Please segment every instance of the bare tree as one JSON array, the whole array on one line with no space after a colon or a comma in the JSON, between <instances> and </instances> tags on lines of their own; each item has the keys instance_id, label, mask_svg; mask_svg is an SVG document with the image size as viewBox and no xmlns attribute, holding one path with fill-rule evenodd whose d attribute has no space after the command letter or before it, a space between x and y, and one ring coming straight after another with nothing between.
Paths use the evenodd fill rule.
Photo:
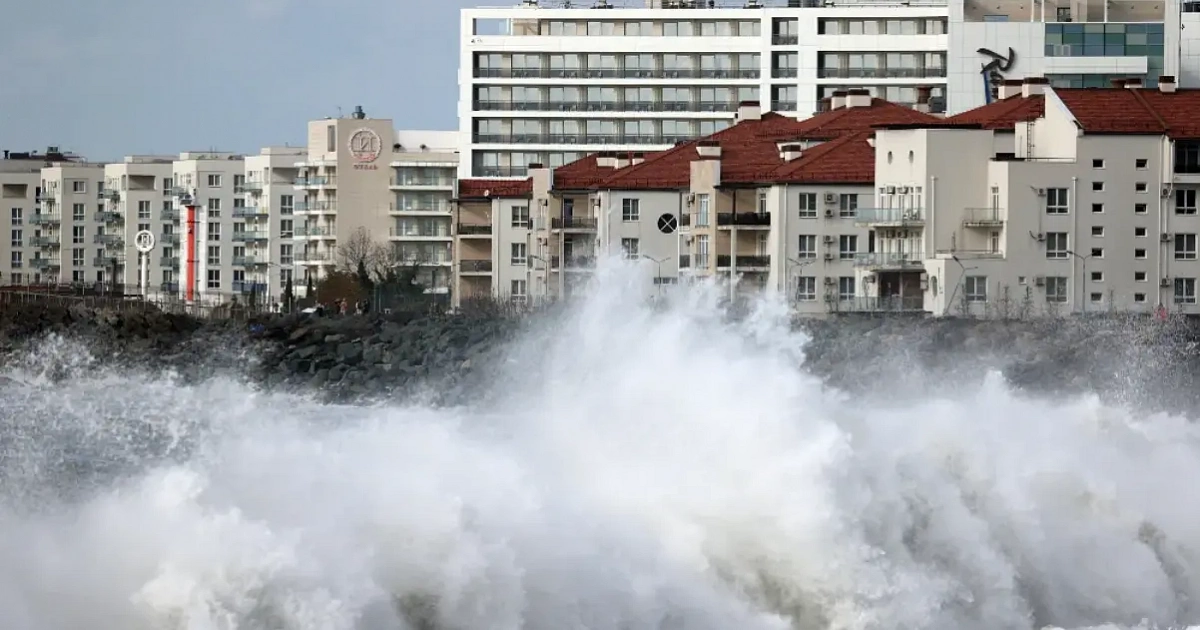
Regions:
<instances>
[{"instance_id":1,"label":"bare tree","mask_svg":"<svg viewBox=\"0 0 1200 630\"><path fill-rule=\"evenodd\" d=\"M337 261L339 269L351 273L358 273L361 268L373 269L378 251L377 243L373 240L368 230L360 227L337 247Z\"/></svg>"}]
</instances>

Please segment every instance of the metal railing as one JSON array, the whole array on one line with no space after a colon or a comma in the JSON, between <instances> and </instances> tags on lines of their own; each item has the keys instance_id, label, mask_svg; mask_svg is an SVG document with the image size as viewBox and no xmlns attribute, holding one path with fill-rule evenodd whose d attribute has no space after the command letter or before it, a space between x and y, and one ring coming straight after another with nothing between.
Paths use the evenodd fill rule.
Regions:
<instances>
[{"instance_id":1,"label":"metal railing","mask_svg":"<svg viewBox=\"0 0 1200 630\"><path fill-rule=\"evenodd\" d=\"M235 218L258 218L267 217L269 213L266 209L259 206L242 206L232 208L232 216Z\"/></svg>"},{"instance_id":2,"label":"metal railing","mask_svg":"<svg viewBox=\"0 0 1200 630\"><path fill-rule=\"evenodd\" d=\"M389 238L450 238L451 234L447 226L445 229L419 229L389 228Z\"/></svg>"},{"instance_id":3,"label":"metal railing","mask_svg":"<svg viewBox=\"0 0 1200 630\"><path fill-rule=\"evenodd\" d=\"M493 262L490 260L462 260L459 265L461 273L489 273L493 271Z\"/></svg>"},{"instance_id":4,"label":"metal railing","mask_svg":"<svg viewBox=\"0 0 1200 630\"><path fill-rule=\"evenodd\" d=\"M924 209L918 208L864 208L860 207L856 209L855 224L866 225L890 223L903 224L918 224L924 222Z\"/></svg>"},{"instance_id":5,"label":"metal railing","mask_svg":"<svg viewBox=\"0 0 1200 630\"><path fill-rule=\"evenodd\" d=\"M457 229L458 235L491 235L493 231L492 225L488 224L465 224L459 223Z\"/></svg>"},{"instance_id":6,"label":"metal railing","mask_svg":"<svg viewBox=\"0 0 1200 630\"><path fill-rule=\"evenodd\" d=\"M57 268L61 268L61 260L57 258L35 258L28 260L30 267L37 269Z\"/></svg>"},{"instance_id":7,"label":"metal railing","mask_svg":"<svg viewBox=\"0 0 1200 630\"><path fill-rule=\"evenodd\" d=\"M623 112L640 111L663 112L730 112L737 111L738 101L675 101L637 102L638 109L622 101L524 101L478 100L473 103L474 111L532 111L555 112Z\"/></svg>"},{"instance_id":8,"label":"metal railing","mask_svg":"<svg viewBox=\"0 0 1200 630\"><path fill-rule=\"evenodd\" d=\"M294 228L293 237L315 237L332 236L336 234L330 227L322 226L302 226Z\"/></svg>"},{"instance_id":9,"label":"metal railing","mask_svg":"<svg viewBox=\"0 0 1200 630\"><path fill-rule=\"evenodd\" d=\"M894 296L874 297L858 296L847 299L837 299L831 301L832 310L839 312L868 312L915 313L924 312L924 296Z\"/></svg>"},{"instance_id":10,"label":"metal railing","mask_svg":"<svg viewBox=\"0 0 1200 630\"><path fill-rule=\"evenodd\" d=\"M246 294L254 293L265 294L267 290L267 284L262 282L244 281L232 281L232 289L235 293Z\"/></svg>"},{"instance_id":11,"label":"metal railing","mask_svg":"<svg viewBox=\"0 0 1200 630\"><path fill-rule=\"evenodd\" d=\"M168 234L160 234L160 240L163 244L172 245L177 245L181 242L180 235L176 233L172 233Z\"/></svg>"},{"instance_id":12,"label":"metal railing","mask_svg":"<svg viewBox=\"0 0 1200 630\"><path fill-rule=\"evenodd\" d=\"M787 46L798 45L799 41L798 35L786 34L774 34L771 38L772 45L779 46Z\"/></svg>"},{"instance_id":13,"label":"metal railing","mask_svg":"<svg viewBox=\"0 0 1200 630\"><path fill-rule=\"evenodd\" d=\"M118 234L96 234L93 238L93 244L116 245L123 244L123 236Z\"/></svg>"},{"instance_id":14,"label":"metal railing","mask_svg":"<svg viewBox=\"0 0 1200 630\"><path fill-rule=\"evenodd\" d=\"M264 186L263 182L253 181L247 181L240 184L234 184L234 192L240 194L250 192L258 192L262 191Z\"/></svg>"},{"instance_id":15,"label":"metal railing","mask_svg":"<svg viewBox=\"0 0 1200 630\"><path fill-rule=\"evenodd\" d=\"M106 223L117 223L123 221L123 214L115 211L100 211L95 213L94 218L97 222Z\"/></svg>"},{"instance_id":16,"label":"metal railing","mask_svg":"<svg viewBox=\"0 0 1200 630\"><path fill-rule=\"evenodd\" d=\"M265 231L253 231L247 230L245 231L237 231L233 232L231 241L240 242L245 242L265 240L269 240L269 232Z\"/></svg>"},{"instance_id":17,"label":"metal railing","mask_svg":"<svg viewBox=\"0 0 1200 630\"><path fill-rule=\"evenodd\" d=\"M161 267L178 268L180 265L180 257L177 256L161 257L159 263Z\"/></svg>"},{"instance_id":18,"label":"metal railing","mask_svg":"<svg viewBox=\"0 0 1200 630\"><path fill-rule=\"evenodd\" d=\"M818 68L818 78L945 78L947 74L946 68L934 67L932 68Z\"/></svg>"},{"instance_id":19,"label":"metal railing","mask_svg":"<svg viewBox=\"0 0 1200 630\"><path fill-rule=\"evenodd\" d=\"M398 213L425 213L429 214L448 213L452 211L451 205L447 203L443 204L439 203L425 204L413 204L401 206L394 203L389 205L389 212Z\"/></svg>"},{"instance_id":20,"label":"metal railing","mask_svg":"<svg viewBox=\"0 0 1200 630\"><path fill-rule=\"evenodd\" d=\"M51 236L42 235L44 236L34 236L29 238L29 246L34 247L53 247L60 246L61 240L61 236L57 235Z\"/></svg>"},{"instance_id":21,"label":"metal railing","mask_svg":"<svg viewBox=\"0 0 1200 630\"><path fill-rule=\"evenodd\" d=\"M233 257L233 266L247 267L265 263L265 261L260 261L259 257L243 255L244 256L237 256Z\"/></svg>"},{"instance_id":22,"label":"metal railing","mask_svg":"<svg viewBox=\"0 0 1200 630\"><path fill-rule=\"evenodd\" d=\"M742 226L769 227L771 223L771 214L768 212L764 213L752 212L746 212L742 213L718 213L717 218L717 226Z\"/></svg>"},{"instance_id":23,"label":"metal railing","mask_svg":"<svg viewBox=\"0 0 1200 630\"><path fill-rule=\"evenodd\" d=\"M453 187L455 183L454 178L428 178L403 177L399 178L391 178L390 187Z\"/></svg>"},{"instance_id":24,"label":"metal railing","mask_svg":"<svg viewBox=\"0 0 1200 630\"><path fill-rule=\"evenodd\" d=\"M1003 210L999 208L966 208L964 212L963 224L967 226L996 226L1004 223Z\"/></svg>"},{"instance_id":25,"label":"metal railing","mask_svg":"<svg viewBox=\"0 0 1200 630\"><path fill-rule=\"evenodd\" d=\"M293 180L293 185L299 187L311 187L336 186L336 177L326 176L311 176L309 177L300 177Z\"/></svg>"},{"instance_id":26,"label":"metal railing","mask_svg":"<svg viewBox=\"0 0 1200 630\"><path fill-rule=\"evenodd\" d=\"M36 213L27 218L31 225L44 225L57 224L61 223L61 215L57 214L40 213Z\"/></svg>"},{"instance_id":27,"label":"metal railing","mask_svg":"<svg viewBox=\"0 0 1200 630\"><path fill-rule=\"evenodd\" d=\"M593 230L598 229L598 222L596 218L582 217L570 217L566 218L551 218L551 229L570 229Z\"/></svg>"},{"instance_id":28,"label":"metal railing","mask_svg":"<svg viewBox=\"0 0 1200 630\"><path fill-rule=\"evenodd\" d=\"M293 207L294 212L298 214L310 212L316 213L327 212L337 212L337 202L329 201L318 201L316 202L296 202Z\"/></svg>"},{"instance_id":29,"label":"metal railing","mask_svg":"<svg viewBox=\"0 0 1200 630\"><path fill-rule=\"evenodd\" d=\"M854 256L854 266L865 267L872 267L898 269L916 269L924 267L925 256L923 252L876 252L872 253L859 253Z\"/></svg>"},{"instance_id":30,"label":"metal railing","mask_svg":"<svg viewBox=\"0 0 1200 630\"><path fill-rule=\"evenodd\" d=\"M717 255L717 268L728 268L732 266L739 269L746 268L764 268L770 266L771 257L768 255L737 255L736 257L729 255Z\"/></svg>"},{"instance_id":31,"label":"metal railing","mask_svg":"<svg viewBox=\"0 0 1200 630\"><path fill-rule=\"evenodd\" d=\"M174 209L162 209L160 217L165 221L175 221L180 219L181 215L180 210Z\"/></svg>"},{"instance_id":32,"label":"metal railing","mask_svg":"<svg viewBox=\"0 0 1200 630\"><path fill-rule=\"evenodd\" d=\"M733 79L759 79L762 71L758 68L734 69L728 68L715 69L677 68L591 68L587 69L571 68L476 68L474 72L475 78L502 78L525 79L535 78L550 79Z\"/></svg>"}]
</instances>

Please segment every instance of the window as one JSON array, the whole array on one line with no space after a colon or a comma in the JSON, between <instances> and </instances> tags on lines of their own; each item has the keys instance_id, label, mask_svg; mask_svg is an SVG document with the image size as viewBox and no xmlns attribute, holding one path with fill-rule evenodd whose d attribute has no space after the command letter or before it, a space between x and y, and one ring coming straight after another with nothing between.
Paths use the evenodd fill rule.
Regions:
<instances>
[{"instance_id":1,"label":"window","mask_svg":"<svg viewBox=\"0 0 1200 630\"><path fill-rule=\"evenodd\" d=\"M527 264L527 243L511 243L511 254L510 261L512 265L519 266Z\"/></svg>"},{"instance_id":2,"label":"window","mask_svg":"<svg viewBox=\"0 0 1200 630\"><path fill-rule=\"evenodd\" d=\"M635 238L621 238L621 247L625 259L637 259L639 256L639 239Z\"/></svg>"},{"instance_id":3,"label":"window","mask_svg":"<svg viewBox=\"0 0 1200 630\"><path fill-rule=\"evenodd\" d=\"M838 278L838 299L842 301L854 300L855 295L855 278L852 276L843 276Z\"/></svg>"},{"instance_id":4,"label":"window","mask_svg":"<svg viewBox=\"0 0 1200 630\"><path fill-rule=\"evenodd\" d=\"M22 243L23 240L22 235L22 230L16 229L11 231L10 238L11 247L15 248L19 248L23 246Z\"/></svg>"},{"instance_id":5,"label":"window","mask_svg":"<svg viewBox=\"0 0 1200 630\"><path fill-rule=\"evenodd\" d=\"M1094 203L1091 205L1093 213L1104 213L1104 203Z\"/></svg>"},{"instance_id":6,"label":"window","mask_svg":"<svg viewBox=\"0 0 1200 630\"><path fill-rule=\"evenodd\" d=\"M137 208L138 219L150 220L151 216L151 202L147 200L142 201L138 201L138 210Z\"/></svg>"},{"instance_id":7,"label":"window","mask_svg":"<svg viewBox=\"0 0 1200 630\"><path fill-rule=\"evenodd\" d=\"M1135 214L1146 214L1148 210L1147 204L1143 203L1137 203L1134 207Z\"/></svg>"},{"instance_id":8,"label":"window","mask_svg":"<svg viewBox=\"0 0 1200 630\"><path fill-rule=\"evenodd\" d=\"M1090 257L1095 258L1103 258L1104 254L1103 248L1091 248L1090 253Z\"/></svg>"},{"instance_id":9,"label":"window","mask_svg":"<svg viewBox=\"0 0 1200 630\"><path fill-rule=\"evenodd\" d=\"M1147 250L1143 248L1139 248L1134 250L1134 259L1146 259L1147 255L1146 252Z\"/></svg>"},{"instance_id":10,"label":"window","mask_svg":"<svg viewBox=\"0 0 1200 630\"><path fill-rule=\"evenodd\" d=\"M1091 185L1091 190L1095 192L1104 192L1104 182L1094 181Z\"/></svg>"},{"instance_id":11,"label":"window","mask_svg":"<svg viewBox=\"0 0 1200 630\"><path fill-rule=\"evenodd\" d=\"M161 188L164 194L169 194L173 186L172 178L161 178Z\"/></svg>"},{"instance_id":12,"label":"window","mask_svg":"<svg viewBox=\"0 0 1200 630\"><path fill-rule=\"evenodd\" d=\"M23 265L23 253L19 251L12 251L10 259L10 266L13 268L21 268Z\"/></svg>"},{"instance_id":13,"label":"window","mask_svg":"<svg viewBox=\"0 0 1200 630\"><path fill-rule=\"evenodd\" d=\"M1147 302L1145 293L1134 293L1134 299L1135 303L1143 303Z\"/></svg>"},{"instance_id":14,"label":"window","mask_svg":"<svg viewBox=\"0 0 1200 630\"><path fill-rule=\"evenodd\" d=\"M1064 232L1051 232L1046 234L1046 257L1049 259L1064 259L1068 257L1068 235Z\"/></svg>"},{"instance_id":15,"label":"window","mask_svg":"<svg viewBox=\"0 0 1200 630\"><path fill-rule=\"evenodd\" d=\"M1147 236L1147 229L1144 227L1136 227L1134 230L1134 236L1143 238Z\"/></svg>"},{"instance_id":16,"label":"window","mask_svg":"<svg viewBox=\"0 0 1200 630\"><path fill-rule=\"evenodd\" d=\"M987 302L987 280L985 276L967 276L965 279L965 293L967 302Z\"/></svg>"},{"instance_id":17,"label":"window","mask_svg":"<svg viewBox=\"0 0 1200 630\"><path fill-rule=\"evenodd\" d=\"M207 185L210 187L221 187L221 174L208 174L207 177Z\"/></svg>"},{"instance_id":18,"label":"window","mask_svg":"<svg viewBox=\"0 0 1200 630\"><path fill-rule=\"evenodd\" d=\"M282 244L280 247L280 265L289 265L293 264L293 245L289 244Z\"/></svg>"},{"instance_id":19,"label":"window","mask_svg":"<svg viewBox=\"0 0 1200 630\"><path fill-rule=\"evenodd\" d=\"M798 258L803 259L812 259L817 257L817 235L800 235L798 238Z\"/></svg>"},{"instance_id":20,"label":"window","mask_svg":"<svg viewBox=\"0 0 1200 630\"><path fill-rule=\"evenodd\" d=\"M696 235L696 242L695 266L699 268L707 268L709 264L709 235Z\"/></svg>"},{"instance_id":21,"label":"window","mask_svg":"<svg viewBox=\"0 0 1200 630\"><path fill-rule=\"evenodd\" d=\"M1047 303L1063 303L1067 302L1067 283L1068 279L1065 277L1046 277L1046 299Z\"/></svg>"},{"instance_id":22,"label":"window","mask_svg":"<svg viewBox=\"0 0 1200 630\"><path fill-rule=\"evenodd\" d=\"M22 224L23 216L23 210L20 208L11 208L11 224L15 226Z\"/></svg>"},{"instance_id":23,"label":"window","mask_svg":"<svg viewBox=\"0 0 1200 630\"><path fill-rule=\"evenodd\" d=\"M288 239L293 238L294 232L294 224L292 219L285 219L280 221L280 239Z\"/></svg>"},{"instance_id":24,"label":"window","mask_svg":"<svg viewBox=\"0 0 1200 630\"><path fill-rule=\"evenodd\" d=\"M1144 271L1136 271L1134 274L1134 282L1145 282L1147 279L1147 273Z\"/></svg>"},{"instance_id":25,"label":"window","mask_svg":"<svg viewBox=\"0 0 1200 630\"><path fill-rule=\"evenodd\" d=\"M1093 292L1089 294L1089 298L1092 303L1098 303L1102 302L1102 293L1098 292Z\"/></svg>"},{"instance_id":26,"label":"window","mask_svg":"<svg viewBox=\"0 0 1200 630\"><path fill-rule=\"evenodd\" d=\"M294 195L280 195L280 215L292 215L294 211Z\"/></svg>"},{"instance_id":27,"label":"window","mask_svg":"<svg viewBox=\"0 0 1200 630\"><path fill-rule=\"evenodd\" d=\"M1104 226L1093 226L1091 229L1091 233L1093 237L1100 238L1104 236Z\"/></svg>"},{"instance_id":28,"label":"window","mask_svg":"<svg viewBox=\"0 0 1200 630\"><path fill-rule=\"evenodd\" d=\"M857 252L857 235L841 235L839 238L839 259L845 260L854 259Z\"/></svg>"},{"instance_id":29,"label":"window","mask_svg":"<svg viewBox=\"0 0 1200 630\"><path fill-rule=\"evenodd\" d=\"M207 216L210 218L220 218L221 203L221 199L217 198L209 198L207 201Z\"/></svg>"},{"instance_id":30,"label":"window","mask_svg":"<svg viewBox=\"0 0 1200 630\"><path fill-rule=\"evenodd\" d=\"M77 204L73 204L72 213L72 217L74 222L80 222L85 220L85 204L75 203Z\"/></svg>"},{"instance_id":31,"label":"window","mask_svg":"<svg viewBox=\"0 0 1200 630\"><path fill-rule=\"evenodd\" d=\"M852 194L841 194L839 198L839 218L855 218L858 206L858 195Z\"/></svg>"},{"instance_id":32,"label":"window","mask_svg":"<svg viewBox=\"0 0 1200 630\"><path fill-rule=\"evenodd\" d=\"M220 240L221 232L221 225L218 223L207 223L207 240L211 241L216 240Z\"/></svg>"},{"instance_id":33,"label":"window","mask_svg":"<svg viewBox=\"0 0 1200 630\"><path fill-rule=\"evenodd\" d=\"M797 290L796 297L797 301L815 301L817 296L816 290L817 278L812 276L802 276L797 278Z\"/></svg>"},{"instance_id":34,"label":"window","mask_svg":"<svg viewBox=\"0 0 1200 630\"><path fill-rule=\"evenodd\" d=\"M1096 169L1104 169L1105 164L1103 159L1092 159L1092 167Z\"/></svg>"},{"instance_id":35,"label":"window","mask_svg":"<svg viewBox=\"0 0 1200 630\"><path fill-rule=\"evenodd\" d=\"M220 270L214 269L209 269L207 272L207 283L206 285L208 289L220 289L221 286L220 281Z\"/></svg>"},{"instance_id":36,"label":"window","mask_svg":"<svg viewBox=\"0 0 1200 630\"><path fill-rule=\"evenodd\" d=\"M218 266L221 264L220 257L220 246L207 246L207 264L213 266Z\"/></svg>"},{"instance_id":37,"label":"window","mask_svg":"<svg viewBox=\"0 0 1200 630\"><path fill-rule=\"evenodd\" d=\"M622 199L622 222L636 222L640 220L640 205L638 199Z\"/></svg>"},{"instance_id":38,"label":"window","mask_svg":"<svg viewBox=\"0 0 1200 630\"><path fill-rule=\"evenodd\" d=\"M169 200L163 200L162 203L162 209L163 213L168 212L173 209L173 202Z\"/></svg>"},{"instance_id":39,"label":"window","mask_svg":"<svg viewBox=\"0 0 1200 630\"><path fill-rule=\"evenodd\" d=\"M73 180L72 183L72 191L75 193L85 193L87 190L87 182L83 180Z\"/></svg>"},{"instance_id":40,"label":"window","mask_svg":"<svg viewBox=\"0 0 1200 630\"><path fill-rule=\"evenodd\" d=\"M526 297L527 293L526 290L526 280L512 280L511 283L510 288L512 299L523 301Z\"/></svg>"},{"instance_id":41,"label":"window","mask_svg":"<svg viewBox=\"0 0 1200 630\"><path fill-rule=\"evenodd\" d=\"M1180 233L1175 235L1174 240L1174 258L1177 260L1196 260L1197 256L1197 242L1195 233Z\"/></svg>"},{"instance_id":42,"label":"window","mask_svg":"<svg viewBox=\"0 0 1200 630\"><path fill-rule=\"evenodd\" d=\"M710 217L710 198L708 194L701 194L697 196L698 209L696 226L701 227L706 227L709 225Z\"/></svg>"},{"instance_id":43,"label":"window","mask_svg":"<svg viewBox=\"0 0 1200 630\"><path fill-rule=\"evenodd\" d=\"M1090 280L1093 282L1104 282L1103 272L1098 271L1090 272Z\"/></svg>"},{"instance_id":44,"label":"window","mask_svg":"<svg viewBox=\"0 0 1200 630\"><path fill-rule=\"evenodd\" d=\"M1148 168L1148 159L1140 158L1135 160L1135 168L1139 170L1144 170Z\"/></svg>"},{"instance_id":45,"label":"window","mask_svg":"<svg viewBox=\"0 0 1200 630\"><path fill-rule=\"evenodd\" d=\"M85 226L72 226L72 244L81 244L85 242Z\"/></svg>"},{"instance_id":46,"label":"window","mask_svg":"<svg viewBox=\"0 0 1200 630\"><path fill-rule=\"evenodd\" d=\"M801 193L798 198L799 214L799 218L816 218L818 215L817 193Z\"/></svg>"},{"instance_id":47,"label":"window","mask_svg":"<svg viewBox=\"0 0 1200 630\"><path fill-rule=\"evenodd\" d=\"M1175 192L1175 213L1181 215L1195 215L1197 212L1196 195L1196 189L1177 189Z\"/></svg>"},{"instance_id":48,"label":"window","mask_svg":"<svg viewBox=\"0 0 1200 630\"><path fill-rule=\"evenodd\" d=\"M85 265L86 249L84 248L72 248L72 267L81 267Z\"/></svg>"},{"instance_id":49,"label":"window","mask_svg":"<svg viewBox=\"0 0 1200 630\"><path fill-rule=\"evenodd\" d=\"M1048 188L1046 196L1046 210L1047 214L1067 214L1069 207L1068 188Z\"/></svg>"},{"instance_id":50,"label":"window","mask_svg":"<svg viewBox=\"0 0 1200 630\"><path fill-rule=\"evenodd\" d=\"M528 228L530 225L529 206L512 206L512 228Z\"/></svg>"},{"instance_id":51,"label":"window","mask_svg":"<svg viewBox=\"0 0 1200 630\"><path fill-rule=\"evenodd\" d=\"M767 191L759 191L757 196L758 208L758 214L763 215L768 214L768 195Z\"/></svg>"},{"instance_id":52,"label":"window","mask_svg":"<svg viewBox=\"0 0 1200 630\"><path fill-rule=\"evenodd\" d=\"M1174 278L1174 302L1177 304L1196 304L1196 278Z\"/></svg>"},{"instance_id":53,"label":"window","mask_svg":"<svg viewBox=\"0 0 1200 630\"><path fill-rule=\"evenodd\" d=\"M1148 186L1146 182L1136 182L1135 185L1135 192L1143 194L1147 193L1148 189Z\"/></svg>"}]
</instances>

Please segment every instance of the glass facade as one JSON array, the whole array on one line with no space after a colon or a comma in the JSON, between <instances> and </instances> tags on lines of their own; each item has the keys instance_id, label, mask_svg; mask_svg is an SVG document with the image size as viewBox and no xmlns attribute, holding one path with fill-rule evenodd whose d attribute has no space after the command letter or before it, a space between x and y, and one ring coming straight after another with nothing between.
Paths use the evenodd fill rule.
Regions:
<instances>
[{"instance_id":1,"label":"glass facade","mask_svg":"<svg viewBox=\"0 0 1200 630\"><path fill-rule=\"evenodd\" d=\"M1112 87L1112 81L1118 79L1141 78L1145 84L1145 78L1130 75L1104 74L1047 74L1046 78L1052 87L1059 88L1105 88Z\"/></svg>"},{"instance_id":2,"label":"glass facade","mask_svg":"<svg viewBox=\"0 0 1200 630\"><path fill-rule=\"evenodd\" d=\"M1156 86L1158 77L1163 73L1164 57L1164 23L1051 23L1045 25L1045 56L1050 57L1104 57L1117 56L1146 57L1148 62L1147 76L1143 77L1145 86ZM1123 78L1123 76L1093 75L1083 75L1079 87L1108 87L1110 78ZM1071 83L1070 87L1076 87L1074 75L1060 75Z\"/></svg>"}]
</instances>

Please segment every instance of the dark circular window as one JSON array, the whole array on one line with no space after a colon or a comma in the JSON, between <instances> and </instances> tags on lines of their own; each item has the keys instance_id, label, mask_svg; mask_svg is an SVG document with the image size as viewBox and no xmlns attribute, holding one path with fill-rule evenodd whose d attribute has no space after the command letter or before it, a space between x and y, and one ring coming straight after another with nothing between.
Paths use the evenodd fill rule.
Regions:
<instances>
[{"instance_id":1,"label":"dark circular window","mask_svg":"<svg viewBox=\"0 0 1200 630\"><path fill-rule=\"evenodd\" d=\"M660 231L665 234L672 234L678 229L678 219L672 214L664 213L657 219L657 226Z\"/></svg>"}]
</instances>

